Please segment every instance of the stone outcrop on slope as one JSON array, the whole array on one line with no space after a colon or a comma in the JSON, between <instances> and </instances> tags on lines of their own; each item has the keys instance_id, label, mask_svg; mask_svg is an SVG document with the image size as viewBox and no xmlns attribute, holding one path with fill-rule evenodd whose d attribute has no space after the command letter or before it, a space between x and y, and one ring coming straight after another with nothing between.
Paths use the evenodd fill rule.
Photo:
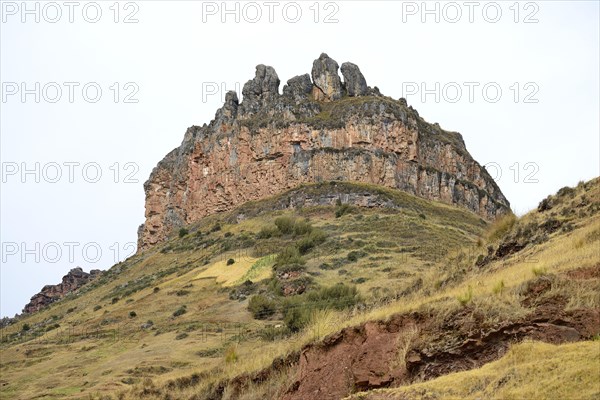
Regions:
<instances>
[{"instance_id":1,"label":"stone outcrop on slope","mask_svg":"<svg viewBox=\"0 0 600 400\"><path fill-rule=\"evenodd\" d=\"M91 270L89 274L85 272L79 267L71 269L62 279L62 282L56 285L45 285L40 292L32 297L29 303L24 307L23 312L26 313L33 313L38 311L44 307L62 298L68 294L78 289L101 274L103 272L99 270Z\"/></svg>"},{"instance_id":2,"label":"stone outcrop on slope","mask_svg":"<svg viewBox=\"0 0 600 400\"><path fill-rule=\"evenodd\" d=\"M428 124L404 99L396 100L381 95L378 89L369 87L358 66L347 62L342 64L343 83L338 74L338 63L324 53L314 61L312 72L289 79L279 95L279 77L272 67L261 65L256 67L255 77L244 85L241 103L235 91L227 93L224 106L216 112L215 119L208 124L188 128L181 145L169 153L154 169L144 187L146 195L146 221L140 227L138 249L145 249L165 239L173 230L212 214L228 210L246 202L277 194L303 183L338 180L370 183L398 189L429 199L465 207L488 220L509 210L509 203L486 170L469 155L460 133L445 131L437 124Z\"/></svg>"}]
</instances>

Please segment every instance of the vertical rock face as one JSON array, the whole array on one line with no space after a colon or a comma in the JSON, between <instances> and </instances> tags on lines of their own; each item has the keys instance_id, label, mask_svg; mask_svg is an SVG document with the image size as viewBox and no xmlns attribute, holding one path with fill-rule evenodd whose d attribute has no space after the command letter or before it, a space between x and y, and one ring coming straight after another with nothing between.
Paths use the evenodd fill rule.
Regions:
<instances>
[{"instance_id":1,"label":"vertical rock face","mask_svg":"<svg viewBox=\"0 0 600 400\"><path fill-rule=\"evenodd\" d=\"M208 125L189 127L181 144L158 163L144 187L146 194L146 220L139 230L139 249L145 249L163 240L176 229L211 214L229 210L246 202L274 195L301 184L332 180L363 182L399 189L421 197L464 207L489 220L509 210L509 204L487 171L470 156L459 133L444 130L437 124L429 124L403 99L395 100L380 94L378 89L368 87L358 67L350 63L343 63L344 86L337 72L339 64L323 53L313 64L312 82L308 74L297 76L287 81L282 94L278 94L279 80L273 67L258 65L254 79L246 83L243 90L244 98L240 104L234 91L227 94L225 103Z\"/></svg>"},{"instance_id":2,"label":"vertical rock face","mask_svg":"<svg viewBox=\"0 0 600 400\"><path fill-rule=\"evenodd\" d=\"M55 285L47 285L42 288L41 292L33 296L30 302L24 307L23 312L26 313L31 313L39 311L42 308L60 299L66 295L78 289L85 284L94 279L101 274L102 271L98 270L92 270L88 273L84 272L81 267L71 269L62 279L62 283Z\"/></svg>"}]
</instances>

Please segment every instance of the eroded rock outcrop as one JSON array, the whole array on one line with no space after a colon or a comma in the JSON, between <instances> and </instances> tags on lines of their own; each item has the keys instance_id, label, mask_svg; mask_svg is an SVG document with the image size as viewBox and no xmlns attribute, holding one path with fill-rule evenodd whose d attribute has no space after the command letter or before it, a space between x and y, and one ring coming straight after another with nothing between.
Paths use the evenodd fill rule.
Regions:
<instances>
[{"instance_id":1,"label":"eroded rock outcrop","mask_svg":"<svg viewBox=\"0 0 600 400\"><path fill-rule=\"evenodd\" d=\"M328 101L332 101L340 99L343 95L341 79L338 74L339 67L336 61L332 59L326 54L322 53L318 59L313 62L312 77L315 87L314 93L315 100Z\"/></svg>"},{"instance_id":2,"label":"eroded rock outcrop","mask_svg":"<svg viewBox=\"0 0 600 400\"><path fill-rule=\"evenodd\" d=\"M181 146L170 152L155 168L144 186L146 195L146 220L139 230L139 249L145 249L163 240L176 229L211 214L229 210L246 202L274 195L302 184L326 181L351 181L369 183L402 190L421 197L464 207L489 220L509 210L509 204L487 171L470 156L459 133L444 130L437 124L429 124L402 99L396 100L381 95L378 89L366 86L366 81L356 64L343 63L344 84L339 78L337 62L324 53L313 63L312 78L307 74L297 76L287 81L282 94L278 93L280 81L274 68L263 65L257 66L254 78L245 84L241 104L235 92L228 92L223 108L219 109L210 125L188 127Z\"/></svg>"},{"instance_id":3,"label":"eroded rock outcrop","mask_svg":"<svg viewBox=\"0 0 600 400\"><path fill-rule=\"evenodd\" d=\"M91 270L89 274L85 272L79 267L71 269L62 279L62 282L56 285L45 285L40 292L32 297L30 302L24 307L23 312L26 313L33 313L38 311L44 307L62 298L68 294L78 289L101 274L103 272L99 270Z\"/></svg>"},{"instance_id":4,"label":"eroded rock outcrop","mask_svg":"<svg viewBox=\"0 0 600 400\"><path fill-rule=\"evenodd\" d=\"M367 94L368 87L365 79L358 66L354 64L349 62L344 62L341 67L341 71L344 78L344 82L347 92L349 96L362 96Z\"/></svg>"}]
</instances>

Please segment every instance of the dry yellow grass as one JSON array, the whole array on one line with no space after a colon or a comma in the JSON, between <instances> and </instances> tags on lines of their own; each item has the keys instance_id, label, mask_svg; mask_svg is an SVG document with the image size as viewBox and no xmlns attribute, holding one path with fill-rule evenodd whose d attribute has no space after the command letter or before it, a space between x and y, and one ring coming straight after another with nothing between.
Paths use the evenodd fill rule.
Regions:
<instances>
[{"instance_id":1,"label":"dry yellow grass","mask_svg":"<svg viewBox=\"0 0 600 400\"><path fill-rule=\"evenodd\" d=\"M232 286L241 280L242 278L258 260L257 258L247 257L242 257L230 265L227 265L227 260L219 261L211 265L204 271L196 275L195 279L211 278L215 278L216 283L221 284L226 287Z\"/></svg>"},{"instance_id":2,"label":"dry yellow grass","mask_svg":"<svg viewBox=\"0 0 600 400\"><path fill-rule=\"evenodd\" d=\"M126 400L139 398L136 390L154 387L159 394L151 398L162 399L167 392L173 398L188 398L200 394L219 381L271 366L273 359L297 350L343 328L360 324L370 320L384 320L395 314L430 308L440 313L448 313L461 307L456 298L472 287L472 306L483 310L491 322L520 316L529 312L520 305L519 288L523 283L534 278L533 267L557 275L576 268L594 266L600 259L600 215L596 215L580 221L574 231L551 235L548 241L528 248L517 254L490 264L480 270L471 270L460 280L438 289L437 283L452 265L419 263L417 258L389 252L392 258L382 260L380 268L397 267L400 274L411 270L422 279L422 289L393 302L382 302L366 310L324 311L314 314L309 328L284 340L269 342L243 335L262 328L265 322L252 320L244 302L230 301L223 287L242 282L260 261L246 257L227 267L224 255L221 262L213 258L206 266L204 257L211 254L203 250L163 253L156 250L137 255L128 262L132 267L121 272L116 280L87 293L79 299L61 302L8 328L4 333L11 334L19 330L22 323L37 324L54 315L60 315L61 331L73 327L90 329L95 327L120 328L119 340L78 339L69 343L56 343L53 330L45 334L48 341L34 341L2 347L1 381L11 385L0 387L1 397L29 399L41 396L72 399L90 395L95 398L123 391ZM569 307L600 307L599 292L587 284L557 285L554 289L569 299ZM112 305L111 294L125 284L174 266L182 268ZM283 372L279 377L247 390L244 399L273 398L287 381ZM370 279L363 288L392 283L386 276L375 269L366 270L369 260L364 258L354 265L350 277L367 275ZM167 382L202 371L212 371L209 376L193 387L167 388ZM264 220L250 219L228 229L237 235L244 231L255 231L266 224ZM121 381L133 377L128 371L137 367L165 367L165 372L140 374L133 386ZM340 279L336 271L322 271L321 281L330 284ZM271 275L270 263L267 267L255 269L254 282ZM379 229L387 229L394 217L385 216L372 223ZM223 352L234 343L237 361L227 363ZM334 223L347 225L361 223L355 216L347 215ZM139 325L151 318L158 330L142 330ZM188 312L175 318L172 313L185 303ZM316 218L316 227L332 223L328 218ZM523 217L520 221L538 220L535 212ZM129 310L136 310L138 317L134 319L128 317ZM187 332L187 337L178 341L176 336ZM78 308L73 312L67 312L75 303ZM498 282L503 282L503 290L498 290ZM190 294L178 296L182 289ZM101 305L102 309L94 311L94 305ZM308 267L316 263L309 259ZM105 320L113 321L102 325Z\"/></svg>"}]
</instances>

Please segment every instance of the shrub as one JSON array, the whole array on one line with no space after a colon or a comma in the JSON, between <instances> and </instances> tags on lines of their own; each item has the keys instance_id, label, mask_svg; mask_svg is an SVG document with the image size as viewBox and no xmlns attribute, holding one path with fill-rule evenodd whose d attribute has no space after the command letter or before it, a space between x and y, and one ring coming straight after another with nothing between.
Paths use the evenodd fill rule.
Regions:
<instances>
[{"instance_id":1,"label":"shrub","mask_svg":"<svg viewBox=\"0 0 600 400\"><path fill-rule=\"evenodd\" d=\"M129 317L131 318L135 318L137 315L135 311L130 311L129 313Z\"/></svg>"},{"instance_id":2,"label":"shrub","mask_svg":"<svg viewBox=\"0 0 600 400\"><path fill-rule=\"evenodd\" d=\"M217 223L211 228L211 232L216 232L221 230L221 225L218 223Z\"/></svg>"},{"instance_id":3,"label":"shrub","mask_svg":"<svg viewBox=\"0 0 600 400\"><path fill-rule=\"evenodd\" d=\"M94 306L93 311L97 311L101 309L103 307L99 305L95 305L97 306Z\"/></svg>"},{"instance_id":4,"label":"shrub","mask_svg":"<svg viewBox=\"0 0 600 400\"><path fill-rule=\"evenodd\" d=\"M227 232L224 234L224 238L228 238L234 235L233 234L232 232Z\"/></svg>"},{"instance_id":5,"label":"shrub","mask_svg":"<svg viewBox=\"0 0 600 400\"><path fill-rule=\"evenodd\" d=\"M352 251L347 254L347 259L352 262L356 262L359 259L366 256L367 255L366 252L362 251Z\"/></svg>"},{"instance_id":6,"label":"shrub","mask_svg":"<svg viewBox=\"0 0 600 400\"><path fill-rule=\"evenodd\" d=\"M235 260L231 258L227 260L226 265L229 265L227 266L234 264L235 262Z\"/></svg>"},{"instance_id":7,"label":"shrub","mask_svg":"<svg viewBox=\"0 0 600 400\"><path fill-rule=\"evenodd\" d=\"M26 323L22 325L22 331L25 332L29 331L31 329L29 324Z\"/></svg>"},{"instance_id":8,"label":"shrub","mask_svg":"<svg viewBox=\"0 0 600 400\"><path fill-rule=\"evenodd\" d=\"M312 313L319 310L334 308L340 310L356 305L363 300L355 286L347 286L343 284L339 284L331 287L325 287L302 296L298 296L287 298L282 307L284 318L284 322L288 330L292 332L297 332L304 328L310 321Z\"/></svg>"},{"instance_id":9,"label":"shrub","mask_svg":"<svg viewBox=\"0 0 600 400\"><path fill-rule=\"evenodd\" d=\"M349 204L342 204L340 203L336 210L335 215L336 218L340 218L341 217L349 212L351 208Z\"/></svg>"},{"instance_id":10,"label":"shrub","mask_svg":"<svg viewBox=\"0 0 600 400\"><path fill-rule=\"evenodd\" d=\"M308 222L304 220L298 220L294 222L294 228L293 226L294 235L298 236L302 236L312 232L313 228L311 224Z\"/></svg>"},{"instance_id":11,"label":"shrub","mask_svg":"<svg viewBox=\"0 0 600 400\"><path fill-rule=\"evenodd\" d=\"M179 237L182 238L188 234L190 232L185 228L180 228L179 233Z\"/></svg>"},{"instance_id":12,"label":"shrub","mask_svg":"<svg viewBox=\"0 0 600 400\"><path fill-rule=\"evenodd\" d=\"M118 297L114 297L113 299L112 297L111 304L116 304L119 300L119 298Z\"/></svg>"},{"instance_id":13,"label":"shrub","mask_svg":"<svg viewBox=\"0 0 600 400\"><path fill-rule=\"evenodd\" d=\"M277 227L263 227L257 234L257 238L260 239L268 239L272 237L279 236L281 232L279 230Z\"/></svg>"},{"instance_id":14,"label":"shrub","mask_svg":"<svg viewBox=\"0 0 600 400\"><path fill-rule=\"evenodd\" d=\"M178 296L185 296L189 294L190 292L191 291L187 290L182 289L177 291L174 293Z\"/></svg>"},{"instance_id":15,"label":"shrub","mask_svg":"<svg viewBox=\"0 0 600 400\"><path fill-rule=\"evenodd\" d=\"M262 295L255 295L250 298L248 309L251 313L255 319L265 319L271 316L275 313L277 306L276 302Z\"/></svg>"},{"instance_id":16,"label":"shrub","mask_svg":"<svg viewBox=\"0 0 600 400\"><path fill-rule=\"evenodd\" d=\"M186 307L187 306L183 305L173 313L173 317L177 317L182 315L186 313L187 311Z\"/></svg>"},{"instance_id":17,"label":"shrub","mask_svg":"<svg viewBox=\"0 0 600 400\"><path fill-rule=\"evenodd\" d=\"M566 186L565 186L558 191L557 194L558 197L570 196L572 198L576 194L576 190L573 188Z\"/></svg>"},{"instance_id":18,"label":"shrub","mask_svg":"<svg viewBox=\"0 0 600 400\"><path fill-rule=\"evenodd\" d=\"M278 254L276 258L276 262L277 266L281 266L289 264L301 264L301 265L305 264L305 260L301 257L299 249L295 246L287 246Z\"/></svg>"},{"instance_id":19,"label":"shrub","mask_svg":"<svg viewBox=\"0 0 600 400\"><path fill-rule=\"evenodd\" d=\"M309 292L306 299L313 304L314 302L319 309L328 308L334 308L340 310L345 308L354 306L362 300L356 286L348 286L342 283L329 287L325 287L315 291Z\"/></svg>"},{"instance_id":20,"label":"shrub","mask_svg":"<svg viewBox=\"0 0 600 400\"><path fill-rule=\"evenodd\" d=\"M160 288L158 287L154 287L153 292L156 293L160 291Z\"/></svg>"},{"instance_id":21,"label":"shrub","mask_svg":"<svg viewBox=\"0 0 600 400\"><path fill-rule=\"evenodd\" d=\"M274 222L279 231L283 234L290 234L293 232L295 223L294 219L290 217L277 217Z\"/></svg>"},{"instance_id":22,"label":"shrub","mask_svg":"<svg viewBox=\"0 0 600 400\"><path fill-rule=\"evenodd\" d=\"M310 231L310 234L298 241L296 245L301 255L302 254L305 254L310 250L318 245L322 243L326 240L326 234L321 230L317 230Z\"/></svg>"},{"instance_id":23,"label":"shrub","mask_svg":"<svg viewBox=\"0 0 600 400\"><path fill-rule=\"evenodd\" d=\"M284 317L284 322L287 328L292 332L297 332L306 326L309 321L309 314L308 310L296 306L296 307L289 308Z\"/></svg>"},{"instance_id":24,"label":"shrub","mask_svg":"<svg viewBox=\"0 0 600 400\"><path fill-rule=\"evenodd\" d=\"M176 340L180 340L188 337L188 334L184 332L183 333L179 333L175 338Z\"/></svg>"}]
</instances>

